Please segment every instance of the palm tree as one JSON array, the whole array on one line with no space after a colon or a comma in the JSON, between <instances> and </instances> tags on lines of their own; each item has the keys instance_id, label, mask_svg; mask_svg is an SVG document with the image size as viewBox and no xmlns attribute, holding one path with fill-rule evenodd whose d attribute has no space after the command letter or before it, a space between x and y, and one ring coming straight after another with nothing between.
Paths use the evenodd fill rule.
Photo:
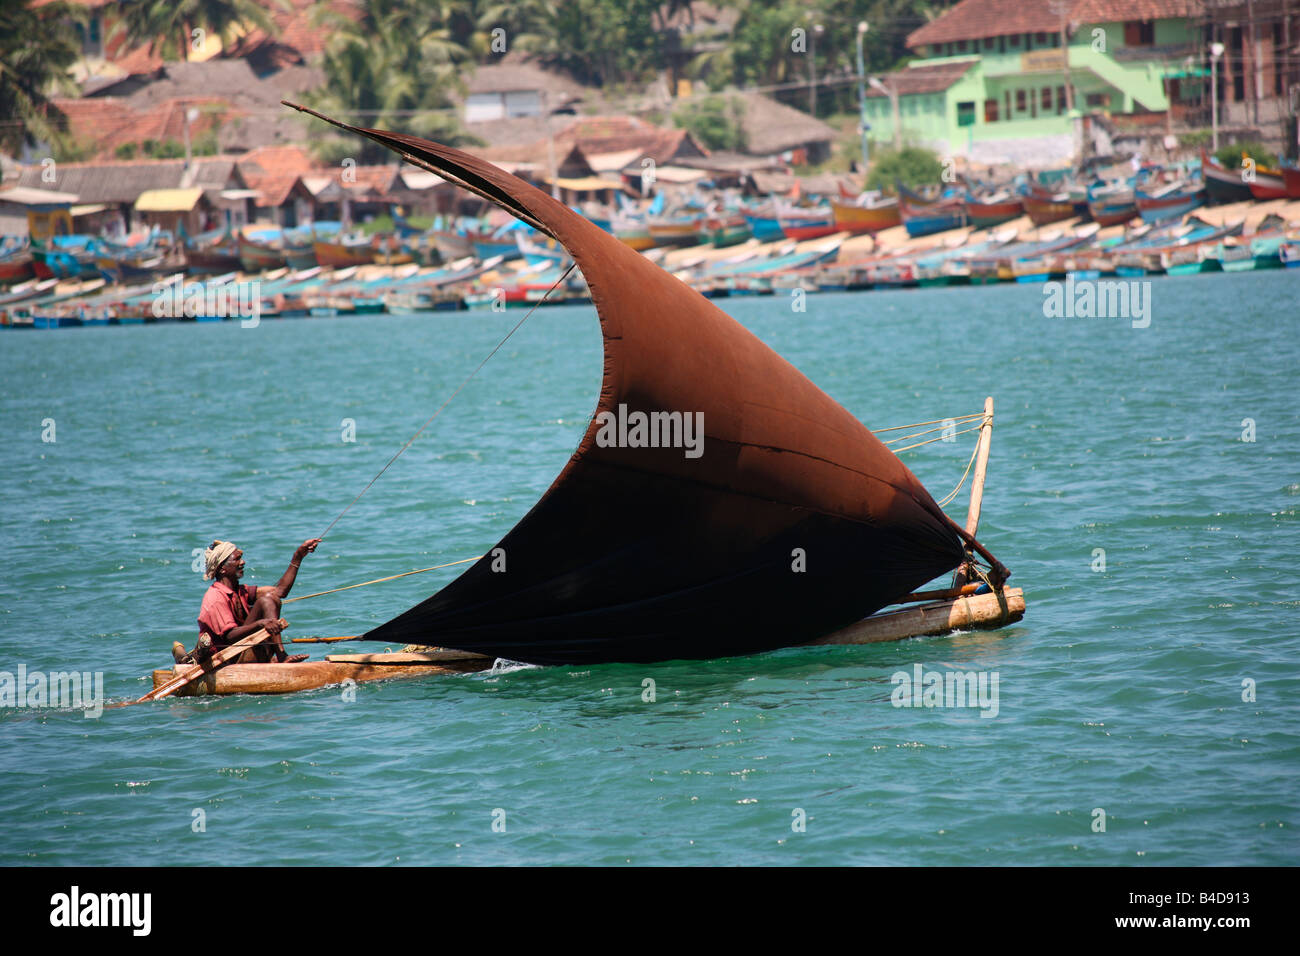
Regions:
<instances>
[{"instance_id":1,"label":"palm tree","mask_svg":"<svg viewBox=\"0 0 1300 956\"><path fill-rule=\"evenodd\" d=\"M271 35L278 31L267 7L255 0L116 0L121 20L115 34L123 33L133 43L148 43L150 51L161 50L165 58L169 52L174 52L177 59L185 60L194 30L199 29L215 34L225 41L233 40L236 27L257 28ZM282 9L288 9L287 0L273 0Z\"/></svg>"},{"instance_id":2,"label":"palm tree","mask_svg":"<svg viewBox=\"0 0 1300 956\"><path fill-rule=\"evenodd\" d=\"M447 24L447 5L437 0L370 0L356 21L325 8L318 8L318 22L331 26L334 34L321 60L326 82L307 99L313 106L326 114L342 116L368 127L396 128L455 146L479 142L461 132L450 92L461 86L460 75L469 62L468 51L452 39ZM318 150L334 158L345 154L365 163L382 161L391 155L377 144L318 139Z\"/></svg>"},{"instance_id":3,"label":"palm tree","mask_svg":"<svg viewBox=\"0 0 1300 956\"><path fill-rule=\"evenodd\" d=\"M75 89L66 71L81 57L81 45L72 23L81 13L60 1L33 10L30 0L0 0L0 150L16 155L22 147L55 140L67 129L66 117L50 102L49 93L58 88Z\"/></svg>"}]
</instances>

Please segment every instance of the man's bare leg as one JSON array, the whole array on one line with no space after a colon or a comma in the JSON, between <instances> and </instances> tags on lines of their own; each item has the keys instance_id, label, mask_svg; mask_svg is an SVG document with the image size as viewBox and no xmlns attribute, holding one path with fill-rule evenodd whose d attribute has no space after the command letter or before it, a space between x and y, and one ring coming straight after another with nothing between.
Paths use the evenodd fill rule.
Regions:
<instances>
[{"instance_id":1,"label":"man's bare leg","mask_svg":"<svg viewBox=\"0 0 1300 956\"><path fill-rule=\"evenodd\" d=\"M308 655L296 655L290 658L284 648L280 634L275 633L267 640L241 655L241 663L245 662L242 658L250 654L256 655L253 662L297 662L306 660ZM269 593L260 593L249 612L249 620L271 619L275 620L280 617L281 601ZM264 592L260 587L258 592Z\"/></svg>"}]
</instances>

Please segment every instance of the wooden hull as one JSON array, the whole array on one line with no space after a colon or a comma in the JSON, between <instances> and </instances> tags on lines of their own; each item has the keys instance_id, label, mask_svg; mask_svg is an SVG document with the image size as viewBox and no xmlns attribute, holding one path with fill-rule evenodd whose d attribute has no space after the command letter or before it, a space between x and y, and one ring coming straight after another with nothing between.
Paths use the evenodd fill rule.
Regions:
<instances>
[{"instance_id":1,"label":"wooden hull","mask_svg":"<svg viewBox=\"0 0 1300 956\"><path fill-rule=\"evenodd\" d=\"M1034 224L1040 226L1074 217L1076 213L1073 203L1068 201L1045 200L1032 196L1024 196L1023 203L1025 212Z\"/></svg>"},{"instance_id":2,"label":"wooden hull","mask_svg":"<svg viewBox=\"0 0 1300 956\"><path fill-rule=\"evenodd\" d=\"M1280 171L1285 185L1287 197L1293 199L1300 199L1300 167L1283 164Z\"/></svg>"},{"instance_id":3,"label":"wooden hull","mask_svg":"<svg viewBox=\"0 0 1300 956\"><path fill-rule=\"evenodd\" d=\"M1203 189L1173 192L1162 196L1150 196L1138 191L1136 201L1139 213L1144 222L1155 223L1182 217L1205 202L1205 193Z\"/></svg>"},{"instance_id":4,"label":"wooden hull","mask_svg":"<svg viewBox=\"0 0 1300 956\"><path fill-rule=\"evenodd\" d=\"M467 655L441 660L422 660L427 655L407 654L373 654L369 655L347 655L293 664L231 664L190 684L174 696L220 696L238 694L283 694L341 684L348 679L359 683L387 679L474 672L488 669L494 662L489 658ZM152 677L155 689L176 677L179 669L166 668L153 671Z\"/></svg>"},{"instance_id":5,"label":"wooden hull","mask_svg":"<svg viewBox=\"0 0 1300 956\"><path fill-rule=\"evenodd\" d=\"M837 231L835 223L832 219L823 221L797 221L783 220L781 224L786 237L792 240L803 241L819 238L832 234Z\"/></svg>"},{"instance_id":6,"label":"wooden hull","mask_svg":"<svg viewBox=\"0 0 1300 956\"><path fill-rule=\"evenodd\" d=\"M655 240L647 230L641 229L634 229L630 230L617 230L612 234L621 242L636 251L643 251L655 247Z\"/></svg>"},{"instance_id":7,"label":"wooden hull","mask_svg":"<svg viewBox=\"0 0 1300 956\"><path fill-rule=\"evenodd\" d=\"M243 271L250 273L257 273L285 267L288 262L283 252L272 247L246 239L240 239L238 247L239 251L238 255Z\"/></svg>"},{"instance_id":8,"label":"wooden hull","mask_svg":"<svg viewBox=\"0 0 1300 956\"><path fill-rule=\"evenodd\" d=\"M210 247L206 249L186 249L187 271L208 274L222 274L239 271L242 267L236 248L232 245L227 247Z\"/></svg>"},{"instance_id":9,"label":"wooden hull","mask_svg":"<svg viewBox=\"0 0 1300 956\"><path fill-rule=\"evenodd\" d=\"M914 637L943 634L956 630L999 628L1023 619L1025 604L1022 588L1007 588L1000 602L998 594L988 593L923 604L894 611L883 611L810 643L814 645L843 644L860 644L893 641Z\"/></svg>"},{"instance_id":10,"label":"wooden hull","mask_svg":"<svg viewBox=\"0 0 1300 956\"><path fill-rule=\"evenodd\" d=\"M8 284L17 282L33 276L32 259L30 252L15 258L0 262L0 283Z\"/></svg>"},{"instance_id":11,"label":"wooden hull","mask_svg":"<svg viewBox=\"0 0 1300 956\"><path fill-rule=\"evenodd\" d=\"M317 262L323 267L342 268L373 263L373 254L369 245L351 246L335 243L329 243L317 241L313 243L313 249Z\"/></svg>"},{"instance_id":12,"label":"wooden hull","mask_svg":"<svg viewBox=\"0 0 1300 956\"><path fill-rule=\"evenodd\" d=\"M978 229L990 228L1018 217L1023 213L1023 205L1020 199L997 203L984 203L968 200L966 204L966 214L970 224Z\"/></svg>"},{"instance_id":13,"label":"wooden hull","mask_svg":"<svg viewBox=\"0 0 1300 956\"><path fill-rule=\"evenodd\" d=\"M836 230L849 232L855 234L872 233L900 225L902 220L897 201L895 200L886 204L874 207L861 207L833 201L831 205L833 211Z\"/></svg>"},{"instance_id":14,"label":"wooden hull","mask_svg":"<svg viewBox=\"0 0 1300 956\"><path fill-rule=\"evenodd\" d=\"M1203 159L1203 171L1207 196L1210 201L1216 203L1233 203L1253 199L1249 185L1242 180L1239 175L1225 169L1209 159Z\"/></svg>"},{"instance_id":15,"label":"wooden hull","mask_svg":"<svg viewBox=\"0 0 1300 956\"><path fill-rule=\"evenodd\" d=\"M1267 200L1287 198L1288 193L1285 181L1280 171L1260 168L1256 170L1256 178L1248 184L1250 192L1254 199L1262 201Z\"/></svg>"}]
</instances>

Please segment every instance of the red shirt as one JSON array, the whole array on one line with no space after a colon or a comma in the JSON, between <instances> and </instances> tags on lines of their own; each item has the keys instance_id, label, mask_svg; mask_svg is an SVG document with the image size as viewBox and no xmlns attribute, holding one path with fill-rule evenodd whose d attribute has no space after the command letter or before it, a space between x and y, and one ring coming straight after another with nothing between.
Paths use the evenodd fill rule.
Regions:
<instances>
[{"instance_id":1,"label":"red shirt","mask_svg":"<svg viewBox=\"0 0 1300 956\"><path fill-rule=\"evenodd\" d=\"M221 580L215 580L205 593L197 621L201 634L206 633L212 638L214 645L219 647L232 642L224 640L225 635L236 627L245 623L250 609L254 601L257 588L253 586L241 585L234 590Z\"/></svg>"}]
</instances>

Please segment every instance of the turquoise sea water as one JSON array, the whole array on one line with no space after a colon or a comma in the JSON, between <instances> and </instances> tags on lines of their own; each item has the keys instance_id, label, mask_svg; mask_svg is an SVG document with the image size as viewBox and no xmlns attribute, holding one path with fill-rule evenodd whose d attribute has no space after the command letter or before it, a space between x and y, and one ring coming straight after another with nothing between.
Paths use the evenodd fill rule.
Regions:
<instances>
[{"instance_id":1,"label":"turquoise sea water","mask_svg":"<svg viewBox=\"0 0 1300 956\"><path fill-rule=\"evenodd\" d=\"M784 297L719 302L872 428L974 412L991 393L998 411L980 535L1027 593L1026 619L1007 629L865 647L798 649L720 661L537 669L360 685L351 703L335 688L282 697L172 700L85 717L71 710L0 709L0 861L9 864L1293 864L1300 861L1300 589L1297 572L1300 489L1300 273L1162 278L1151 283L1152 321L1044 318L1039 286L809 296L802 315ZM220 535L246 550L249 583L273 583L302 539L318 534L520 316L511 312L296 321L0 333L0 554L0 671L100 670L110 700L138 697L175 638L190 642L205 583L191 568L194 550ZM483 553L528 510L567 460L593 411L602 366L596 318L590 307L540 310L303 563L299 594ZM357 633L417 602L458 573L451 569L291 605L292 635ZM918 665L999 675L999 710L892 707L892 675ZM936 498L949 492L967 463L973 434L904 454ZM642 700L644 679L655 679L656 701ZM356 442L343 442L344 419L354 420Z\"/></svg>"}]
</instances>

